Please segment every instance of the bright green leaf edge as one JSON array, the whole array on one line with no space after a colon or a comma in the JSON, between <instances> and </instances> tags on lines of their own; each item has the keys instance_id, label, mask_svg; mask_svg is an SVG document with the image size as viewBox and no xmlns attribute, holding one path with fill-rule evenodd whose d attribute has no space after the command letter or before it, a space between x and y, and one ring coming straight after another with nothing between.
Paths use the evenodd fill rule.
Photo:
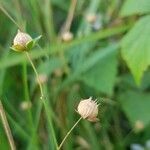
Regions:
<instances>
[{"instance_id":1,"label":"bright green leaf edge","mask_svg":"<svg viewBox=\"0 0 150 150\"><path fill-rule=\"evenodd\" d=\"M147 16L143 17L142 17L134 26L124 37L121 42L121 46L122 48L121 53L123 58L126 62L130 70L133 75L137 85L140 85L142 76L150 64L150 15Z\"/></svg>"},{"instance_id":2,"label":"bright green leaf edge","mask_svg":"<svg viewBox=\"0 0 150 150\"><path fill-rule=\"evenodd\" d=\"M132 15L139 15L146 14L150 13L150 0L126 0L124 3L122 8L120 12L120 16L123 17L129 16Z\"/></svg>"}]
</instances>

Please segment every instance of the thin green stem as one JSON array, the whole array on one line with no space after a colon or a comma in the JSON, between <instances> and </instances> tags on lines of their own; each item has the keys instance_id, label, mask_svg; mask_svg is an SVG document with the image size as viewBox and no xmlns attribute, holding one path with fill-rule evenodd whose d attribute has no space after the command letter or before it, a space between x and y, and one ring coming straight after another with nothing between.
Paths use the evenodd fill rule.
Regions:
<instances>
[{"instance_id":1,"label":"thin green stem","mask_svg":"<svg viewBox=\"0 0 150 150\"><path fill-rule=\"evenodd\" d=\"M23 77L24 91L24 95L26 102L31 103L29 96L28 82L27 79L27 66L25 61L23 64ZM32 131L34 129L33 120L31 109L29 109L31 108L27 109L28 113L28 119L32 128Z\"/></svg>"},{"instance_id":2,"label":"thin green stem","mask_svg":"<svg viewBox=\"0 0 150 150\"><path fill-rule=\"evenodd\" d=\"M52 122L48 106L47 100L45 100L46 98L45 99L43 89L39 78L39 77L38 73L34 64L28 52L25 52L27 57L30 62L33 69L36 75L36 76L39 86L41 94L40 100L41 99L42 100L45 110L46 115L48 122L49 125L51 130L54 142L56 147L57 147L57 142L54 130L52 123Z\"/></svg>"},{"instance_id":3,"label":"thin green stem","mask_svg":"<svg viewBox=\"0 0 150 150\"><path fill-rule=\"evenodd\" d=\"M44 20L45 18L44 22L45 26L48 36L48 38L49 38L51 42L55 42L56 36L54 25L53 18L52 9L51 0L45 0L45 4L43 8L45 9L43 9L44 13L43 11L44 15Z\"/></svg>"},{"instance_id":4,"label":"thin green stem","mask_svg":"<svg viewBox=\"0 0 150 150\"><path fill-rule=\"evenodd\" d=\"M52 131L51 132L53 139L53 141L55 145L56 149L58 147L56 138L55 133L52 122L51 113L48 107L48 101L46 100L47 101L43 100L43 102L46 114L48 122L50 128L48 128Z\"/></svg>"},{"instance_id":5,"label":"thin green stem","mask_svg":"<svg viewBox=\"0 0 150 150\"><path fill-rule=\"evenodd\" d=\"M76 127L79 122L81 121L82 117L80 117L70 130L69 130L64 138L57 149L58 150L60 150L62 146L66 140L67 138L75 127Z\"/></svg>"},{"instance_id":6,"label":"thin green stem","mask_svg":"<svg viewBox=\"0 0 150 150\"><path fill-rule=\"evenodd\" d=\"M0 9L12 22L22 31L23 31L22 27L17 23L7 11L2 5L1 3L0 5Z\"/></svg>"},{"instance_id":7,"label":"thin green stem","mask_svg":"<svg viewBox=\"0 0 150 150\"><path fill-rule=\"evenodd\" d=\"M1 100L0 101L0 114L3 125L8 139L11 149L12 150L16 150L16 148L13 137L11 131L11 130L8 123L4 108L3 107Z\"/></svg>"},{"instance_id":8,"label":"thin green stem","mask_svg":"<svg viewBox=\"0 0 150 150\"><path fill-rule=\"evenodd\" d=\"M42 87L39 77L38 73L32 60L28 52L25 52L28 59L29 60L32 67L35 73L37 79L37 83L38 82L41 94L41 98L40 96L41 100L44 96Z\"/></svg>"}]
</instances>

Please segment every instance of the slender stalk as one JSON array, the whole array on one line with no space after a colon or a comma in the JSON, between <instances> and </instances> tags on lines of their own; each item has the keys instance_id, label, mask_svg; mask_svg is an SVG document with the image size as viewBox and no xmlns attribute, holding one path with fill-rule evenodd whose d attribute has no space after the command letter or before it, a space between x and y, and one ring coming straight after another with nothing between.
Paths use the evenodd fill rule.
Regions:
<instances>
[{"instance_id":1,"label":"slender stalk","mask_svg":"<svg viewBox=\"0 0 150 150\"><path fill-rule=\"evenodd\" d=\"M27 79L27 65L25 61L23 64L23 78L24 92L24 97L27 103L31 103L32 105L32 103L29 96L28 82ZM34 129L33 120L31 109L27 109L28 114L28 118L30 125L32 127L32 131Z\"/></svg>"},{"instance_id":2,"label":"slender stalk","mask_svg":"<svg viewBox=\"0 0 150 150\"><path fill-rule=\"evenodd\" d=\"M68 14L66 21L63 27L61 32L64 33L62 32L66 32L70 30L71 25L73 18L76 6L77 2L77 0L72 0L71 3Z\"/></svg>"},{"instance_id":3,"label":"slender stalk","mask_svg":"<svg viewBox=\"0 0 150 150\"><path fill-rule=\"evenodd\" d=\"M8 139L11 149L12 150L16 150L16 148L13 137L11 131L11 130L8 123L4 108L3 107L1 100L0 101L0 114L3 125Z\"/></svg>"},{"instance_id":4,"label":"slender stalk","mask_svg":"<svg viewBox=\"0 0 150 150\"><path fill-rule=\"evenodd\" d=\"M41 94L41 98L40 96L41 100L44 96L42 87L39 77L38 73L32 60L28 52L27 51L25 52L28 59L29 60L32 67L35 73L39 86Z\"/></svg>"},{"instance_id":5,"label":"slender stalk","mask_svg":"<svg viewBox=\"0 0 150 150\"><path fill-rule=\"evenodd\" d=\"M82 117L80 117L70 130L69 130L64 138L57 149L58 150L60 150L62 146L66 140L67 138L75 127L76 127L79 122L81 121Z\"/></svg>"},{"instance_id":6,"label":"slender stalk","mask_svg":"<svg viewBox=\"0 0 150 150\"><path fill-rule=\"evenodd\" d=\"M67 18L64 24L61 29L59 35L60 33L59 39L58 37L58 41L62 41L61 40L62 37L60 36L66 32L70 32L68 31L70 30L74 15L75 10L76 8L77 0L71 0L71 2L68 13ZM68 68L67 62L65 58L64 53L61 49L59 54L61 59L64 64L64 70L67 75L70 73L69 66Z\"/></svg>"},{"instance_id":7,"label":"slender stalk","mask_svg":"<svg viewBox=\"0 0 150 150\"><path fill-rule=\"evenodd\" d=\"M37 80L39 85L41 95L40 99L42 100L45 110L45 111L48 121L52 134L55 146L58 147L57 144L57 142L55 134L52 123L51 116L50 117L51 113L50 115L47 101L45 101L46 98L44 96L43 90L39 77L38 73L34 64L28 52L25 52L27 57L30 62L33 69L36 75Z\"/></svg>"},{"instance_id":8,"label":"slender stalk","mask_svg":"<svg viewBox=\"0 0 150 150\"><path fill-rule=\"evenodd\" d=\"M12 22L22 31L23 31L22 27L17 23L7 11L2 5L1 3L0 5L0 9Z\"/></svg>"}]
</instances>

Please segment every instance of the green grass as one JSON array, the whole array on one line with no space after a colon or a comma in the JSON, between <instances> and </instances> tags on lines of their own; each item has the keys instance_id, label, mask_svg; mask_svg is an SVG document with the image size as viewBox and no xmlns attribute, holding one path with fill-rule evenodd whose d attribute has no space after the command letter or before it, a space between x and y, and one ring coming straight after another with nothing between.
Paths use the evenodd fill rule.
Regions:
<instances>
[{"instance_id":1,"label":"green grass","mask_svg":"<svg viewBox=\"0 0 150 150\"><path fill-rule=\"evenodd\" d=\"M140 86L137 86L130 71L127 66L130 62L125 63L123 59L124 57L120 51L122 48L122 40L126 34L126 38L133 47L129 45L124 45L132 50L136 41L128 39L128 35L136 23L145 13L141 12L146 5L142 4L143 9L132 13L124 19L120 14L122 7L124 14L128 10L121 0L78 0L73 13L69 11L72 1L75 5L76 0L43 0L0 0L0 97L9 123L16 147L16 149L25 150L55 150L61 142L69 130L80 117L76 111L78 103L82 99L86 99L91 96L100 103L98 117L101 121L94 123L89 122L86 120L82 119L64 143L63 149L68 150L74 149L78 150L87 149L101 150L122 149L126 149L135 143L141 144L144 148L146 142L150 137L149 131L150 127L149 111L147 105L150 99L149 93L150 81L149 69L144 73ZM33 66L23 51L22 53L13 51L9 48L13 45L13 40L17 32L18 28L32 36L34 38L42 34L42 37L38 43L29 53L38 75L44 75L48 78L42 85L43 96L41 100L41 94ZM71 25L70 30L74 36L71 41L61 41L61 33L64 29L65 23L69 12L74 14L72 19L69 20ZM0 121L0 149L5 150L9 150L10 146L4 128ZM98 29L94 28L95 23L89 23L86 19L87 14L96 14L98 17L97 22L103 26ZM21 106L23 102L31 103L31 108L23 109ZM145 44L142 49L149 52L150 48ZM140 120L144 128L140 128L136 123ZM126 49L123 50L128 53L129 59L131 53ZM133 64L135 65L140 63L140 56L134 55L139 58L139 62ZM133 108L131 107L137 103L139 103ZM149 37L147 34L147 42ZM147 9L146 13L149 14Z\"/></svg>"}]
</instances>

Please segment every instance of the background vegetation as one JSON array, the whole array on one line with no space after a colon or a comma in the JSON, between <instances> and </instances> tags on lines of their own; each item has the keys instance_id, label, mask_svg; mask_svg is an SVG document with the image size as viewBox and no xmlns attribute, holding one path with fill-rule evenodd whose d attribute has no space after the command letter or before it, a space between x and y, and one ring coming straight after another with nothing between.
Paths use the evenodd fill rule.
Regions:
<instances>
[{"instance_id":1,"label":"background vegetation","mask_svg":"<svg viewBox=\"0 0 150 150\"><path fill-rule=\"evenodd\" d=\"M150 72L148 68L150 61L150 0L144 0L71 0L0 0L0 99L3 103L16 145L17 149L22 150L36 150L40 149L51 150L55 149L55 142L52 134L54 130L58 144L79 117L75 110L78 103L81 99L89 98L91 96L95 99L97 98L101 104L99 108L99 115L100 121L96 123L91 123L83 119L72 133L64 145L64 150L78 149L76 150L87 149L95 150L130 149L134 150L141 149L150 149ZM17 32L18 26L23 29L33 37L42 35L39 45L29 52L37 68L40 77L44 77L43 86L44 92L47 99L46 103L48 110L45 112L40 96L39 88L33 70L24 53L18 53L13 51L8 48L12 45L13 39ZM2 124L0 122L0 150L6 150L10 149ZM70 41L64 41L60 39L64 31L70 31L75 37ZM96 19L91 22L87 17L91 15L96 15ZM69 19L68 14L70 17L73 13L73 19ZM72 25L66 28L68 22Z\"/></svg>"}]
</instances>

